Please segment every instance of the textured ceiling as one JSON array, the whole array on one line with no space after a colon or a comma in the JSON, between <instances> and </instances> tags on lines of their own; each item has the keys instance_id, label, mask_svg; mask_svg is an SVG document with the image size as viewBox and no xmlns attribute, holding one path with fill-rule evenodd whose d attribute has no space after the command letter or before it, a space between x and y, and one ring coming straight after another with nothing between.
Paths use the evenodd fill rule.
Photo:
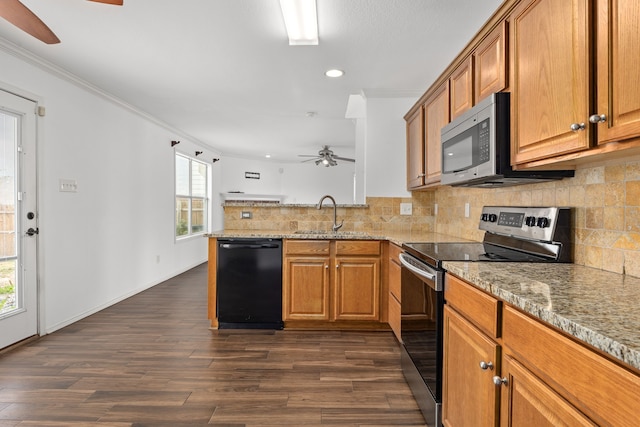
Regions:
<instances>
[{"instance_id":1,"label":"textured ceiling","mask_svg":"<svg viewBox=\"0 0 640 427\"><path fill-rule=\"evenodd\" d=\"M278 0L125 0L123 8L79 0L21 0L55 31L62 42L57 45L45 45L0 19L0 37L60 67L227 155L258 158L269 152L276 161L295 161L297 154L313 154L327 143L340 155L352 154L355 135L354 123L344 117L349 95L363 93L385 96L409 95L418 98L501 4L500 0L318 0L319 46L289 46ZM338 80L323 76L328 68L342 68L346 75ZM318 113L313 117L307 117L307 112Z\"/></svg>"}]
</instances>

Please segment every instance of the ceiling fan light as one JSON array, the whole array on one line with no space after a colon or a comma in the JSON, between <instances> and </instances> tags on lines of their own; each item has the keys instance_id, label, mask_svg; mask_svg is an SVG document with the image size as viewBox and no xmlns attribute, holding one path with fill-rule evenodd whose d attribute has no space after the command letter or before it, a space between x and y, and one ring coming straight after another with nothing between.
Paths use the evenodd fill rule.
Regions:
<instances>
[{"instance_id":1,"label":"ceiling fan light","mask_svg":"<svg viewBox=\"0 0 640 427\"><path fill-rule=\"evenodd\" d=\"M316 0L280 0L280 4L282 11L289 40L289 45L319 45L317 18Z\"/></svg>"},{"instance_id":2,"label":"ceiling fan light","mask_svg":"<svg viewBox=\"0 0 640 427\"><path fill-rule=\"evenodd\" d=\"M329 166L330 163L328 159L326 158L322 160L322 162L325 166Z\"/></svg>"}]
</instances>

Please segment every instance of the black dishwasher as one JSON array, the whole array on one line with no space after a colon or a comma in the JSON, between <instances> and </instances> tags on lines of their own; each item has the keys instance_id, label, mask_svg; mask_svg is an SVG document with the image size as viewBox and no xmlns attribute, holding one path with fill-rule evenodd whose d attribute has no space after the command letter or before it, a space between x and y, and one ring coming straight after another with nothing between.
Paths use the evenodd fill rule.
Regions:
<instances>
[{"instance_id":1,"label":"black dishwasher","mask_svg":"<svg viewBox=\"0 0 640 427\"><path fill-rule=\"evenodd\" d=\"M282 240L262 238L217 239L217 267L216 276L218 328L223 329L282 329Z\"/></svg>"}]
</instances>

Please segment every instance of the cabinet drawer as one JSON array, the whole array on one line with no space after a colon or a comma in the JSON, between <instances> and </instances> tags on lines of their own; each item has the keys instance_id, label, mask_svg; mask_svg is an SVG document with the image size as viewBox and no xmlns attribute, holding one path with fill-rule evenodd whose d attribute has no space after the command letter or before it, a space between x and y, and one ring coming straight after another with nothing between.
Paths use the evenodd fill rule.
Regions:
<instances>
[{"instance_id":1,"label":"cabinet drawer","mask_svg":"<svg viewBox=\"0 0 640 427\"><path fill-rule=\"evenodd\" d=\"M399 265L400 265L399 256L403 251L403 249L399 246L395 244L391 243L389 245L389 257L390 261L393 261Z\"/></svg>"},{"instance_id":2,"label":"cabinet drawer","mask_svg":"<svg viewBox=\"0 0 640 427\"><path fill-rule=\"evenodd\" d=\"M294 254L299 255L329 255L330 240L285 240L284 245L284 255L290 255Z\"/></svg>"},{"instance_id":3,"label":"cabinet drawer","mask_svg":"<svg viewBox=\"0 0 640 427\"><path fill-rule=\"evenodd\" d=\"M380 255L380 241L346 241L336 240L336 255Z\"/></svg>"},{"instance_id":4,"label":"cabinet drawer","mask_svg":"<svg viewBox=\"0 0 640 427\"><path fill-rule=\"evenodd\" d=\"M640 426L640 413L637 400L640 395L640 376L614 363L590 349L511 307L505 306L504 311L503 341L506 352L510 353L524 365L599 425L622 426Z\"/></svg>"},{"instance_id":5,"label":"cabinet drawer","mask_svg":"<svg viewBox=\"0 0 640 427\"><path fill-rule=\"evenodd\" d=\"M490 336L495 338L500 336L499 321L499 310L500 304L497 299L476 288L460 279L454 276L447 274L445 284L445 299L448 305L453 306L469 320Z\"/></svg>"}]
</instances>

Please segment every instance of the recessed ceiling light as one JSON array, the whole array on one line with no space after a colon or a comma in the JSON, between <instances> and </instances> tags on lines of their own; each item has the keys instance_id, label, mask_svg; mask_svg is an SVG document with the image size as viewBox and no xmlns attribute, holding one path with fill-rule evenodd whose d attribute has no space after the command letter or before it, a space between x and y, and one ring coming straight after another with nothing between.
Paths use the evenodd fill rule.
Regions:
<instances>
[{"instance_id":1,"label":"recessed ceiling light","mask_svg":"<svg viewBox=\"0 0 640 427\"><path fill-rule=\"evenodd\" d=\"M270 154L266 154L265 157L267 158L271 158L271 155Z\"/></svg>"},{"instance_id":2,"label":"recessed ceiling light","mask_svg":"<svg viewBox=\"0 0 640 427\"><path fill-rule=\"evenodd\" d=\"M337 69L331 69L327 71L326 70L325 75L328 77L334 77L332 78L340 77L344 75L344 71Z\"/></svg>"}]
</instances>

